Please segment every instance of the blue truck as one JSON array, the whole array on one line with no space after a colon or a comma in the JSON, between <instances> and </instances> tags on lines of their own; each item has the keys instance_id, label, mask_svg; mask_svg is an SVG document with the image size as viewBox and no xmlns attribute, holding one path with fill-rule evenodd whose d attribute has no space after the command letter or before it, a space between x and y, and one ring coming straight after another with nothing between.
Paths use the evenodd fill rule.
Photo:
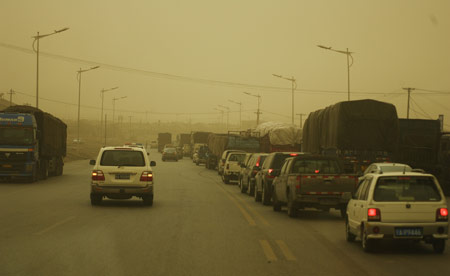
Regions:
<instances>
[{"instance_id":1,"label":"blue truck","mask_svg":"<svg viewBox=\"0 0 450 276\"><path fill-rule=\"evenodd\" d=\"M11 106L0 112L0 178L4 180L13 180L17 179L32 182L52 176L62 175L64 163L63 159L66 155L67 126L64 122L50 114L34 107L23 105Z\"/></svg>"}]
</instances>

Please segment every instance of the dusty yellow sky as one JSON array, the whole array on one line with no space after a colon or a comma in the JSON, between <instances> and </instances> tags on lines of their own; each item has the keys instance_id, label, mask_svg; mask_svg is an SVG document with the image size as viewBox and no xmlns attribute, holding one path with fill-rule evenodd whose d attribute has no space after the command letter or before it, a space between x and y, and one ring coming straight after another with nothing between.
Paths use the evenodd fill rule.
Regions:
<instances>
[{"instance_id":1,"label":"dusty yellow sky","mask_svg":"<svg viewBox=\"0 0 450 276\"><path fill-rule=\"evenodd\" d=\"M354 62L350 70L351 100L370 98L395 104L400 117L406 117L407 93L402 88L413 87L410 118L437 119L439 114L444 114L446 128L450 130L450 0L381 0L375 1L353 0L291 0L192 0L186 1L162 0L120 1L2 0L0 4L0 91L6 99L11 88L16 91L13 102L36 104L36 55L32 50L32 37L39 31L42 35L67 26L70 30L40 39L39 107L63 118L75 119L77 114L78 91L77 70L99 65L99 69L82 73L81 102L81 118L100 118L100 90L120 86L117 90L105 93L105 112L111 115L112 97L128 97L116 102L116 114L138 118L152 120L171 121L216 122L219 116L218 105L230 107L230 120L237 121L239 106L231 101L242 102L243 119L255 119L257 99L242 92L261 95L262 120L291 122L291 85L289 81L273 77L273 73L295 78L298 82L295 97L295 114L310 112L347 99L347 64L346 55L318 48L318 44L353 52ZM300 116L294 116L297 124Z\"/></svg>"}]
</instances>

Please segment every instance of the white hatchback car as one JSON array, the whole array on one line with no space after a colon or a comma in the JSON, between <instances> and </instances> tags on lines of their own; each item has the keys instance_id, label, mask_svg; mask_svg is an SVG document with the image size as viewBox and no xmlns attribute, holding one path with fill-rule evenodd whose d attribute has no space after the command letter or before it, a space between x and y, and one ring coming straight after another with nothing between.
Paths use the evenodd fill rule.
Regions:
<instances>
[{"instance_id":1,"label":"white hatchback car","mask_svg":"<svg viewBox=\"0 0 450 276\"><path fill-rule=\"evenodd\" d=\"M91 177L91 190L90 197L92 205L99 205L102 201L103 197L107 197L113 199L131 199L133 196L142 198L145 205L153 205L153 177L152 166L156 165L155 161L149 161L147 152L143 149L138 147L102 147L96 160L90 160L90 164L94 165Z\"/></svg>"},{"instance_id":2,"label":"white hatchback car","mask_svg":"<svg viewBox=\"0 0 450 276\"><path fill-rule=\"evenodd\" d=\"M441 254L445 249L445 243L448 238L448 209L445 197L439 184L435 177L430 174L410 172L397 173L368 174L361 178L360 184L347 206L346 229L346 241L354 241L356 237L360 237L363 249L367 251L373 251L376 247L378 242L383 239L414 240L422 240L433 245L434 251Z\"/></svg>"},{"instance_id":3,"label":"white hatchback car","mask_svg":"<svg viewBox=\"0 0 450 276\"><path fill-rule=\"evenodd\" d=\"M240 165L244 160L246 156L246 152L231 152L227 157L224 166L224 168L222 176L222 180L225 184L229 184L231 180L232 181L238 182L241 169Z\"/></svg>"}]
</instances>

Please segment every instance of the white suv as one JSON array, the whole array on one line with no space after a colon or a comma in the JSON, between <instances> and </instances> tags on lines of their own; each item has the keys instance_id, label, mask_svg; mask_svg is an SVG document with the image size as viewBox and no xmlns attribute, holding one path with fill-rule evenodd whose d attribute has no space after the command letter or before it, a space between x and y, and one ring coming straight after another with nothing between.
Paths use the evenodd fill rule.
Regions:
<instances>
[{"instance_id":1,"label":"white suv","mask_svg":"<svg viewBox=\"0 0 450 276\"><path fill-rule=\"evenodd\" d=\"M153 204L153 177L152 166L157 166L155 161L149 161L147 152L144 149L136 147L102 147L96 160L90 160L90 164L94 165L91 177L91 190L90 197L92 205L99 205L102 201L103 197L107 197L111 199L129 199L133 196L139 197L143 199L144 204L149 206Z\"/></svg>"},{"instance_id":2,"label":"white suv","mask_svg":"<svg viewBox=\"0 0 450 276\"><path fill-rule=\"evenodd\" d=\"M441 254L445 249L445 243L448 238L448 209L445 197L439 184L435 177L430 174L411 172L391 172L393 173L373 174L369 173L362 178L354 196L347 205L346 230L346 241L354 241L357 236L361 239L363 250L368 251L374 250L380 240L384 239L424 241L433 245L434 251Z\"/></svg>"},{"instance_id":3,"label":"white suv","mask_svg":"<svg viewBox=\"0 0 450 276\"><path fill-rule=\"evenodd\" d=\"M222 180L225 184L229 184L231 180L237 182L239 179L241 168L240 164L245 160L246 154L245 152L231 152L227 157L225 162L222 176Z\"/></svg>"}]
</instances>

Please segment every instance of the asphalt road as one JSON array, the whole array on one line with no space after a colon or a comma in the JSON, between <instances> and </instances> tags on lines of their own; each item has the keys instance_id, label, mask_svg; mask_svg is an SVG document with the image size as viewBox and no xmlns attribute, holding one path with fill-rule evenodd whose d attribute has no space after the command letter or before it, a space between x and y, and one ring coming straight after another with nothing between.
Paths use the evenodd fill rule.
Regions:
<instances>
[{"instance_id":1,"label":"asphalt road","mask_svg":"<svg viewBox=\"0 0 450 276\"><path fill-rule=\"evenodd\" d=\"M175 162L162 162L159 153L151 152L151 159L158 162L154 169L155 179L155 198L153 207L143 206L141 200L105 200L101 206L91 207L89 199L90 166L87 160L70 162L65 165L64 175L35 183L0 183L0 275L234 275L450 275L450 248L442 255L434 254L431 245L403 243L385 243L377 253L364 253L359 242L349 243L344 240L344 222L337 211L327 213L311 211L302 212L299 218L293 219L288 217L285 210L278 213L240 192L237 186L223 184L216 172L197 166L188 158Z\"/></svg>"}]
</instances>

